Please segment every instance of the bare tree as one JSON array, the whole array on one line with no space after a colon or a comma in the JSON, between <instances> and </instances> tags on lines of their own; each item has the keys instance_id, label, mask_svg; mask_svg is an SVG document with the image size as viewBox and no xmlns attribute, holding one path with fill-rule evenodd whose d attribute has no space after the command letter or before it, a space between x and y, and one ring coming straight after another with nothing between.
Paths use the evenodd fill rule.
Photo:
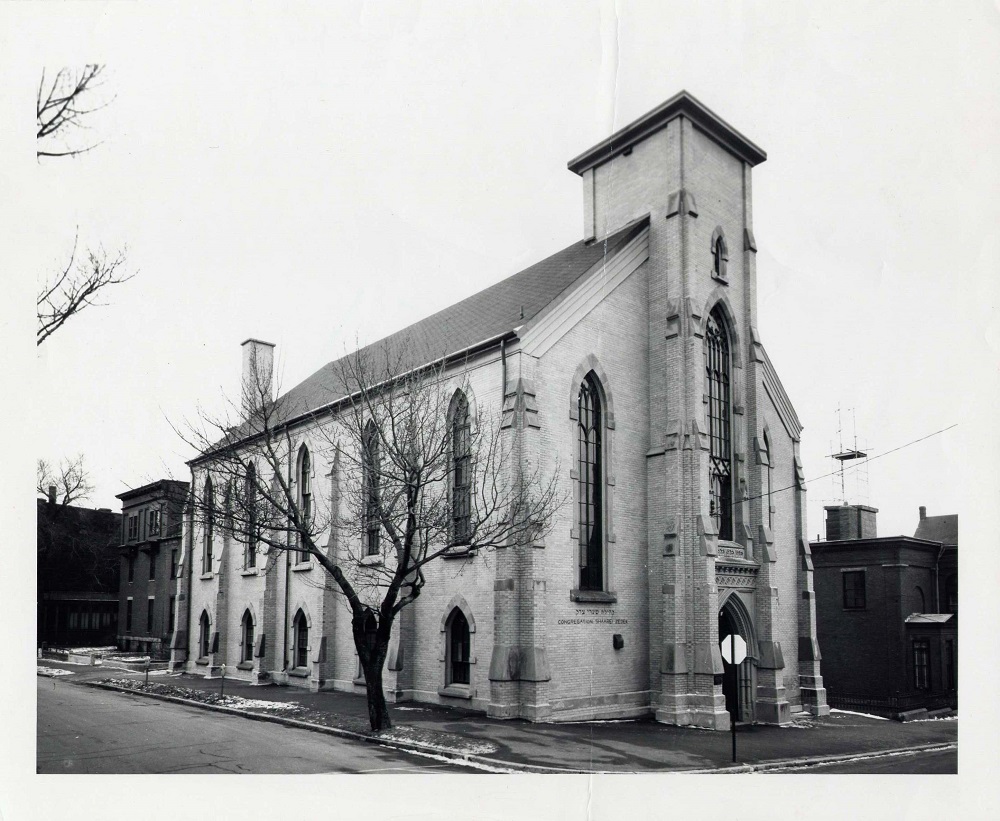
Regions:
<instances>
[{"instance_id":1,"label":"bare tree","mask_svg":"<svg viewBox=\"0 0 1000 821\"><path fill-rule=\"evenodd\" d=\"M91 477L85 467L83 454L78 454L74 459L63 458L57 466L42 459L38 459L36 475L37 491L40 496L48 498L50 486L56 489L57 498L61 496L60 504L65 506L89 498L95 489L91 481Z\"/></svg>"},{"instance_id":2,"label":"bare tree","mask_svg":"<svg viewBox=\"0 0 1000 821\"><path fill-rule=\"evenodd\" d=\"M37 157L52 157L75 156L91 150L100 144L88 140L86 145L80 147L72 144L78 132L88 129L86 121L90 115L108 104L100 93L100 79L104 69L103 65L89 64L77 72L67 67L60 69L54 77L47 77L44 69L39 84L37 98Z\"/></svg>"},{"instance_id":3,"label":"bare tree","mask_svg":"<svg viewBox=\"0 0 1000 821\"><path fill-rule=\"evenodd\" d=\"M383 347L361 351L341 360L339 377L342 399L295 422L310 425L310 436L326 452L310 454L332 466L329 494L316 493L295 480L301 454L295 453L287 399L271 400L271 374L255 370L244 389L238 424L200 414L199 425L188 425L181 435L203 455L194 461L193 515L203 528L220 519L249 545L259 544L270 560L291 550L307 554L327 572L325 586L342 593L351 611L354 642L365 677L371 728L378 732L391 726L381 678L398 613L418 599L425 584L425 567L447 555L467 556L502 546L528 544L547 533L559 504L555 474L548 478L522 460L515 435L501 426L501 408L485 409L461 405L456 419L455 397L469 393L463 370L441 361L414 369L407 366L404 351ZM206 491L207 476L215 489Z\"/></svg>"},{"instance_id":4,"label":"bare tree","mask_svg":"<svg viewBox=\"0 0 1000 821\"><path fill-rule=\"evenodd\" d=\"M88 306L103 304L96 301L98 293L110 286L125 283L135 275L122 272L126 257L126 248L109 257L102 247L96 251L88 251L85 259L77 260L77 241L76 239L68 262L63 269L40 286L37 296L37 320L36 345L40 345L65 323L70 318Z\"/></svg>"}]
</instances>

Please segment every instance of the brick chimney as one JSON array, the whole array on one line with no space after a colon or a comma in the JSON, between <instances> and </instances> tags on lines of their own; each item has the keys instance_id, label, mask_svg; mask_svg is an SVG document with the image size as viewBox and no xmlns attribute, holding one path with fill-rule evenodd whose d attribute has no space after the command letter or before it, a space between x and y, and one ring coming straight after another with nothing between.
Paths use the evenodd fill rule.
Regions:
<instances>
[{"instance_id":1,"label":"brick chimney","mask_svg":"<svg viewBox=\"0 0 1000 821\"><path fill-rule=\"evenodd\" d=\"M877 538L876 523L877 509L869 506L844 504L839 506L826 506L826 539L830 541Z\"/></svg>"},{"instance_id":2,"label":"brick chimney","mask_svg":"<svg viewBox=\"0 0 1000 821\"><path fill-rule=\"evenodd\" d=\"M57 493L55 485L48 485L48 500L50 504L56 504L57 498Z\"/></svg>"},{"instance_id":3,"label":"brick chimney","mask_svg":"<svg viewBox=\"0 0 1000 821\"><path fill-rule=\"evenodd\" d=\"M924 506L920 506L919 509L919 516L920 520L924 520L926 517L926 507Z\"/></svg>"},{"instance_id":4,"label":"brick chimney","mask_svg":"<svg viewBox=\"0 0 1000 821\"><path fill-rule=\"evenodd\" d=\"M241 343L242 351L242 377L243 403L245 412L249 410L247 404L254 406L259 404L262 394L269 401L273 401L273 358L274 344L251 338Z\"/></svg>"}]
</instances>

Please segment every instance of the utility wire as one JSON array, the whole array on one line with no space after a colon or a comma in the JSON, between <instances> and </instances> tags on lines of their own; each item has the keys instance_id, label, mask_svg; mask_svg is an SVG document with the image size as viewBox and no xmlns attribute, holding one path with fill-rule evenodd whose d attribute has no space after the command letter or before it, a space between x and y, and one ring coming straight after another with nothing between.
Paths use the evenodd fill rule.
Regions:
<instances>
[{"instance_id":1,"label":"utility wire","mask_svg":"<svg viewBox=\"0 0 1000 821\"><path fill-rule=\"evenodd\" d=\"M956 423L947 427L921 437L872 457L866 459L843 469L846 472L861 467L863 463L874 461L881 458L943 433L958 426ZM817 477L804 480L803 484L807 484L839 474L842 471L839 469ZM770 496L787 490L793 490L798 489L798 485L794 484L786 487L772 490ZM758 499L763 498L763 494L755 497L747 497L746 501L752 501Z\"/></svg>"}]
</instances>

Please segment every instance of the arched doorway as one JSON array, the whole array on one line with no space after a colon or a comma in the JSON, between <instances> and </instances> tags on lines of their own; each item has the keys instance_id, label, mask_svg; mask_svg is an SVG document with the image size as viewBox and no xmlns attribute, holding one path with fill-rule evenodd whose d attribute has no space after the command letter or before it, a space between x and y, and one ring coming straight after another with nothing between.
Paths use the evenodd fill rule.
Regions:
<instances>
[{"instance_id":1,"label":"arched doorway","mask_svg":"<svg viewBox=\"0 0 1000 821\"><path fill-rule=\"evenodd\" d=\"M725 697L727 710L738 722L753 723L755 719L754 705L756 640L750 615L737 595L731 594L719 610L718 623L718 632L720 643L726 641L735 633L745 640L747 647L747 658L738 665L729 664L723 657L723 693ZM736 713L738 702L740 714Z\"/></svg>"}]
</instances>

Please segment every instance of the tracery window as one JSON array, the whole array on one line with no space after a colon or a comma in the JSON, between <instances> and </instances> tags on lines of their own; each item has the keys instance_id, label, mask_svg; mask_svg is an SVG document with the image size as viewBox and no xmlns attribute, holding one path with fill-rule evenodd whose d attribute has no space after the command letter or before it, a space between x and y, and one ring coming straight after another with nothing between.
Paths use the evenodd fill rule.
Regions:
<instances>
[{"instance_id":1,"label":"tracery window","mask_svg":"<svg viewBox=\"0 0 1000 821\"><path fill-rule=\"evenodd\" d=\"M704 350L706 374L706 394L708 398L708 422L710 442L709 479L710 513L716 525L719 539L732 540L733 532L731 445L732 438L731 421L731 367L729 335L721 312L717 306L709 315L704 340Z\"/></svg>"},{"instance_id":2,"label":"tracery window","mask_svg":"<svg viewBox=\"0 0 1000 821\"><path fill-rule=\"evenodd\" d=\"M458 390L453 398L450 411L450 438L452 465L451 498L453 539L455 544L467 544L471 536L471 434L469 403L464 393Z\"/></svg>"},{"instance_id":3,"label":"tracery window","mask_svg":"<svg viewBox=\"0 0 1000 821\"><path fill-rule=\"evenodd\" d=\"M301 668L307 666L308 662L308 624L304 613L300 608L296 614L293 624L293 666Z\"/></svg>"},{"instance_id":4,"label":"tracery window","mask_svg":"<svg viewBox=\"0 0 1000 821\"><path fill-rule=\"evenodd\" d=\"M603 425L601 395L594 372L589 372L581 384L578 396L577 434L578 438L577 466L578 474L578 508L580 583L580 590L604 590L603 546L604 530L603 489Z\"/></svg>"},{"instance_id":5,"label":"tracery window","mask_svg":"<svg viewBox=\"0 0 1000 821\"><path fill-rule=\"evenodd\" d=\"M380 550L379 472L380 468L379 438L376 424L370 420L365 427L362 439L362 462L364 505L364 546L366 555L378 555Z\"/></svg>"},{"instance_id":6,"label":"tracery window","mask_svg":"<svg viewBox=\"0 0 1000 821\"><path fill-rule=\"evenodd\" d=\"M210 651L210 621L207 612L203 611L200 620L199 645L199 658L207 658Z\"/></svg>"},{"instance_id":7,"label":"tracery window","mask_svg":"<svg viewBox=\"0 0 1000 821\"><path fill-rule=\"evenodd\" d=\"M253 618L248 608L244 613L242 621L242 643L241 662L252 662L254 643L254 627Z\"/></svg>"}]
</instances>

